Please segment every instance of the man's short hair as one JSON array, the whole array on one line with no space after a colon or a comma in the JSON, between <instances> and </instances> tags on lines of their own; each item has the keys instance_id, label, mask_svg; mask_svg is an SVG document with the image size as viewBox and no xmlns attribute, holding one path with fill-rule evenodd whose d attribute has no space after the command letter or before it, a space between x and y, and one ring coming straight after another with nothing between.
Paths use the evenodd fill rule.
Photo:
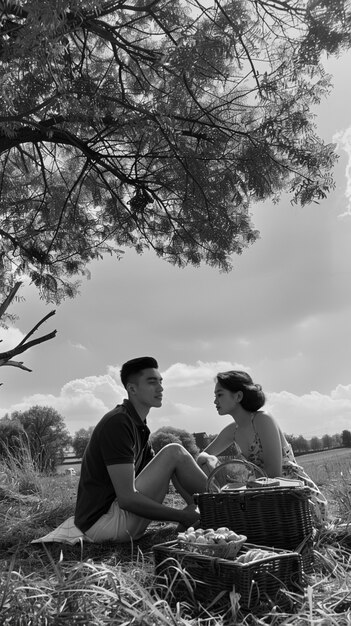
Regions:
<instances>
[{"instance_id":1,"label":"man's short hair","mask_svg":"<svg viewBox=\"0 0 351 626\"><path fill-rule=\"evenodd\" d=\"M143 370L149 368L153 368L158 369L158 364L156 360L152 357L140 357L130 360L123 364L120 373L121 381L125 388L130 380L131 377L137 375Z\"/></svg>"}]
</instances>

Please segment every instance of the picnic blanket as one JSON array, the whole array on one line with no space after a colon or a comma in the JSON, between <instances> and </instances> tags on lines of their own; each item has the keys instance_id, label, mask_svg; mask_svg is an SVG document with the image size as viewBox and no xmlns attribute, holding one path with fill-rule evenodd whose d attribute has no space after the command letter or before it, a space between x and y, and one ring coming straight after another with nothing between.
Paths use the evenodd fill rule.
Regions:
<instances>
[{"instance_id":1,"label":"picnic blanket","mask_svg":"<svg viewBox=\"0 0 351 626\"><path fill-rule=\"evenodd\" d=\"M75 517L71 516L55 529L46 535L34 540L30 543L38 543L53 542L64 543L72 545L86 541L91 542L91 540L75 526L74 522L74 518Z\"/></svg>"}]
</instances>

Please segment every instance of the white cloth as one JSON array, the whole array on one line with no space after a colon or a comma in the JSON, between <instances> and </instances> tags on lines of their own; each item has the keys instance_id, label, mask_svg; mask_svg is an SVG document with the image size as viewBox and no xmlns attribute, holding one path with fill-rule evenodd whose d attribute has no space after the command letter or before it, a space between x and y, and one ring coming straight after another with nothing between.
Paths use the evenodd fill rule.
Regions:
<instances>
[{"instance_id":1,"label":"white cloth","mask_svg":"<svg viewBox=\"0 0 351 626\"><path fill-rule=\"evenodd\" d=\"M30 543L38 543L53 542L64 543L73 545L85 541L91 542L91 540L75 526L74 521L74 517L72 516L66 520L59 526L55 529L46 535L34 540Z\"/></svg>"}]
</instances>

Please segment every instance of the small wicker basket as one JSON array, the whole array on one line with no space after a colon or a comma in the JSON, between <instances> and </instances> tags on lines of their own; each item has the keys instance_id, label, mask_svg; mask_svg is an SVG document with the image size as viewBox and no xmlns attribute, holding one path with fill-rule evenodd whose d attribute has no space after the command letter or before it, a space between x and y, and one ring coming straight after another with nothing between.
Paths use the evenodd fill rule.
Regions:
<instances>
[{"instance_id":1,"label":"small wicker basket","mask_svg":"<svg viewBox=\"0 0 351 626\"><path fill-rule=\"evenodd\" d=\"M233 559L236 557L244 543L248 540L245 535L240 535L239 539L222 543L207 543L189 542L178 540L179 547L187 551L219 558Z\"/></svg>"},{"instance_id":2,"label":"small wicker basket","mask_svg":"<svg viewBox=\"0 0 351 626\"><path fill-rule=\"evenodd\" d=\"M290 611L294 610L291 596L285 593L285 589L300 593L303 587L303 577L301 556L295 552L273 548L267 548L271 553L270 557L241 564L235 559L223 559L184 550L176 540L153 546L157 593L172 605L183 601L196 612L211 607L211 611L227 611L230 606L230 595L234 590L240 597L239 601L241 611L266 614L273 606ZM263 547L245 543L240 552Z\"/></svg>"}]
</instances>

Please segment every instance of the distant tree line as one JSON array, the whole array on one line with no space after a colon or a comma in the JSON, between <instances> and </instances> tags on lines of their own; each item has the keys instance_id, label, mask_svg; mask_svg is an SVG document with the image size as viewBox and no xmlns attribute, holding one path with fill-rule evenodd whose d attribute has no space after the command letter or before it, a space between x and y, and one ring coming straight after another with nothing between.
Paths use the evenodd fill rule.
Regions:
<instances>
[{"instance_id":1,"label":"distant tree line","mask_svg":"<svg viewBox=\"0 0 351 626\"><path fill-rule=\"evenodd\" d=\"M81 458L85 450L93 430L92 426L86 429L81 428L71 437L65 425L64 418L52 407L34 406L24 412L17 411L0 419L0 458L10 454L19 457L24 448L29 449L34 465L39 472L47 473L54 472L64 460L69 446L73 448L76 457ZM204 432L190 433L184 429L167 426L163 426L151 434L151 441L155 454L166 445L172 443L181 443L194 457L214 439L216 435ZM343 430L341 434L330 435L326 434L319 438L315 436L308 440L302 435L285 435L293 450L296 455L343 447L351 448L351 431ZM235 452L235 446L229 446L222 456L233 456Z\"/></svg>"},{"instance_id":2,"label":"distant tree line","mask_svg":"<svg viewBox=\"0 0 351 626\"><path fill-rule=\"evenodd\" d=\"M351 447L351 431L347 430L343 430L341 434L330 435L326 434L319 438L320 437L315 436L310 439L306 439L303 435L294 435L284 434L287 440L291 445L295 455L318 451L343 447ZM203 432L198 433L194 433L195 442L199 449L202 450L214 439L216 435L208 435ZM230 456L234 451L234 449L231 445L225 452L224 455Z\"/></svg>"},{"instance_id":3,"label":"distant tree line","mask_svg":"<svg viewBox=\"0 0 351 626\"><path fill-rule=\"evenodd\" d=\"M287 440L291 444L295 454L302 454L324 450L345 447L351 447L351 432L345 429L339 434L330 435L326 434L319 438L316 435L307 441L302 435L297 436L293 435L286 435Z\"/></svg>"}]
</instances>

